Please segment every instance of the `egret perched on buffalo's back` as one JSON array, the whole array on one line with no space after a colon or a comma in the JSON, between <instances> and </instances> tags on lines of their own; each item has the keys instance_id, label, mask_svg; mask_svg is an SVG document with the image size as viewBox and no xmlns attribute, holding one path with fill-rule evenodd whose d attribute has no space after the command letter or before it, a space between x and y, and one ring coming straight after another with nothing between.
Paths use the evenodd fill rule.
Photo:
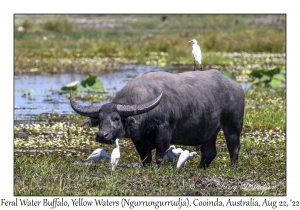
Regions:
<instances>
[{"instance_id":1,"label":"egret perched on buffalo's back","mask_svg":"<svg viewBox=\"0 0 300 210\"><path fill-rule=\"evenodd\" d=\"M119 144L119 140L118 137L115 141L116 145L116 148L114 148L111 154L111 160L112 170L115 170L120 158L120 153Z\"/></svg>"},{"instance_id":2,"label":"egret perched on buffalo's back","mask_svg":"<svg viewBox=\"0 0 300 210\"><path fill-rule=\"evenodd\" d=\"M176 158L177 160L183 150L181 148L177 148L173 145L171 145L167 151L166 149L167 155L167 157L169 162L173 162L176 161Z\"/></svg>"},{"instance_id":3,"label":"egret perched on buffalo's back","mask_svg":"<svg viewBox=\"0 0 300 210\"><path fill-rule=\"evenodd\" d=\"M202 62L201 64L202 55L200 47L197 43L198 42L194 39L190 40L192 41L188 41L192 44L192 55L194 59L194 70L195 72L196 61L198 62L200 66L200 70L202 70Z\"/></svg>"},{"instance_id":4,"label":"egret perched on buffalo's back","mask_svg":"<svg viewBox=\"0 0 300 210\"><path fill-rule=\"evenodd\" d=\"M106 151L107 150L105 150L102 148L98 148L94 150L91 154L86 160L86 164L87 163L91 161L96 163L97 162L101 159L103 158L110 159L110 157ZM92 163L91 166L92 168Z\"/></svg>"},{"instance_id":5,"label":"egret perched on buffalo's back","mask_svg":"<svg viewBox=\"0 0 300 210\"><path fill-rule=\"evenodd\" d=\"M192 158L194 156L198 156L196 152L189 152L188 150L184 150L180 155L177 163L177 168L180 168L183 164L185 167L185 163L186 164L188 159Z\"/></svg>"}]
</instances>

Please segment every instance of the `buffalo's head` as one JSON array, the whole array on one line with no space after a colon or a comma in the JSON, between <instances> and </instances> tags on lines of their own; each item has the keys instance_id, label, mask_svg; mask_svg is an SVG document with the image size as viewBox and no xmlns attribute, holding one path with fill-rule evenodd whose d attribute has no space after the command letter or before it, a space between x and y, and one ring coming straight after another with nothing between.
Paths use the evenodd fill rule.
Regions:
<instances>
[{"instance_id":1,"label":"buffalo's head","mask_svg":"<svg viewBox=\"0 0 300 210\"><path fill-rule=\"evenodd\" d=\"M70 96L70 104L74 111L83 116L90 117L88 125L93 126L99 126L99 130L96 135L96 141L102 143L113 144L115 139L124 137L126 133L124 123L124 118L135 115L138 115L149 111L157 106L162 98L163 92L156 98L146 103L142 104L133 104L129 105L113 103L104 104L104 105L96 107L92 106L82 106L76 102L72 96L72 90Z\"/></svg>"}]
</instances>

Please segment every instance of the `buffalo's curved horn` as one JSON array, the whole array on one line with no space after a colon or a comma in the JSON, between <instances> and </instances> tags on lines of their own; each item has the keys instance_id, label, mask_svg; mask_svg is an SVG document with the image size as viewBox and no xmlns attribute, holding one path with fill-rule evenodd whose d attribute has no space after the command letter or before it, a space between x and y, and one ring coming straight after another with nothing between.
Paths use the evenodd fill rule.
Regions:
<instances>
[{"instance_id":1,"label":"buffalo's curved horn","mask_svg":"<svg viewBox=\"0 0 300 210\"><path fill-rule=\"evenodd\" d=\"M146 103L139 105L125 105L117 104L116 107L119 114L123 116L127 116L138 115L147 112L156 107L159 103L162 97L163 93L163 90L160 95L156 98Z\"/></svg>"},{"instance_id":2,"label":"buffalo's curved horn","mask_svg":"<svg viewBox=\"0 0 300 210\"><path fill-rule=\"evenodd\" d=\"M90 106L82 106L77 103L79 102L76 102L72 95L72 91L71 89L70 96L70 104L74 111L79 114L83 116L93 117L97 117L101 106L96 107Z\"/></svg>"}]
</instances>

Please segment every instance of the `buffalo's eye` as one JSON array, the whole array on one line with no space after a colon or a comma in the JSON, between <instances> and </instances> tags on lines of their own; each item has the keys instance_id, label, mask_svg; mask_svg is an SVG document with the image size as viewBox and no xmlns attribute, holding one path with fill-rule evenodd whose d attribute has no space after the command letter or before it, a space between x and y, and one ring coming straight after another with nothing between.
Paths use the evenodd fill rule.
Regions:
<instances>
[{"instance_id":1,"label":"buffalo's eye","mask_svg":"<svg viewBox=\"0 0 300 210\"><path fill-rule=\"evenodd\" d=\"M111 119L114 121L119 121L121 119L117 116L115 116Z\"/></svg>"}]
</instances>

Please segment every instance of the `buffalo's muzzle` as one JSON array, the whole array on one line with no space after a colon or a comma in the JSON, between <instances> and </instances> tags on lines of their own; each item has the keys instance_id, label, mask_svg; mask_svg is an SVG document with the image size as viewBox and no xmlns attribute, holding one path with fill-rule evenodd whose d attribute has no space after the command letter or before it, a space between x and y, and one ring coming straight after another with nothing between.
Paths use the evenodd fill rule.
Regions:
<instances>
[{"instance_id":1,"label":"buffalo's muzzle","mask_svg":"<svg viewBox=\"0 0 300 210\"><path fill-rule=\"evenodd\" d=\"M109 135L109 133L101 131L102 132L98 132L96 135L96 142L104 143L108 144L112 144L111 135Z\"/></svg>"}]
</instances>

